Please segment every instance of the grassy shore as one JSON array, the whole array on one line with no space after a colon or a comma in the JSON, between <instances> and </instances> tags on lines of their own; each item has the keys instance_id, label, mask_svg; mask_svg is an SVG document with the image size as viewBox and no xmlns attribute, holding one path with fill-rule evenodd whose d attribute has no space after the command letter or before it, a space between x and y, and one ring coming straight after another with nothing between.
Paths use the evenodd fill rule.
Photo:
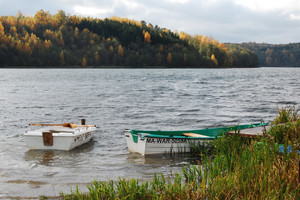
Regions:
<instances>
[{"instance_id":1,"label":"grassy shore","mask_svg":"<svg viewBox=\"0 0 300 200\"><path fill-rule=\"evenodd\" d=\"M69 194L62 194L62 199L300 199L300 158L299 154L300 146L300 117L297 110L292 107L282 109L278 109L278 115L273 122L271 127L264 136L254 139L247 139L236 136L225 136L215 141L214 147L207 151L204 149L193 152L199 156L199 161L197 165L188 165L184 167L180 173L176 173L170 177L166 177L162 174L155 175L153 179L145 182L140 182L136 179L127 180L123 179L116 181L104 182L95 180L88 188L89 192L83 193L77 188ZM283 144L283 151L280 151L279 145Z\"/></svg>"}]
</instances>

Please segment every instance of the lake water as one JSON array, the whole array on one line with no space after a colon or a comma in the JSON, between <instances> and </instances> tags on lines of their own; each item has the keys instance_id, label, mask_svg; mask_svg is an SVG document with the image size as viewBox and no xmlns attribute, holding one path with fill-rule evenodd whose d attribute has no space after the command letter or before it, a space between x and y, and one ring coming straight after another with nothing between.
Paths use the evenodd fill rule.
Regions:
<instances>
[{"instance_id":1,"label":"lake water","mask_svg":"<svg viewBox=\"0 0 300 200\"><path fill-rule=\"evenodd\" d=\"M0 69L0 199L11 197L37 197L41 195L56 196L62 191L68 192L77 185L84 190L94 179L105 181L121 178L137 178L143 180L151 179L154 173L168 173L180 170L182 166L191 161L190 157L169 157L165 156L151 157L145 157L128 152L124 134L124 129L142 129L163 130L194 129L259 122L263 121L267 122L275 118L278 107L290 105L300 106L300 68L255 68L253 69ZM82 118L86 119L88 124L96 124L98 128L91 142L69 152L57 151L34 151L27 148L23 134L29 129L28 123L57 123L72 122L79 123Z\"/></svg>"}]
</instances>

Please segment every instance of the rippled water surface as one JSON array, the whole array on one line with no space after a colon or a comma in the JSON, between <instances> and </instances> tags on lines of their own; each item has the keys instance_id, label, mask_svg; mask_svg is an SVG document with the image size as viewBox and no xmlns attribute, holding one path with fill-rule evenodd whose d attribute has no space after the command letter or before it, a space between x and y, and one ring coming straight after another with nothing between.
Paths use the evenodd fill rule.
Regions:
<instances>
[{"instance_id":1,"label":"rippled water surface","mask_svg":"<svg viewBox=\"0 0 300 200\"><path fill-rule=\"evenodd\" d=\"M196 129L212 127L273 120L277 113L277 107L294 105L299 109L300 101L300 68L259 68L257 69L0 69L0 198L15 197L37 197L41 195L58 195L61 191L68 192L77 185L83 189L95 179L106 181L120 177L145 180L153 177L153 174L159 172L168 173L180 170L183 165L191 160L187 157L179 157L172 158L164 156L146 157L128 153L123 130L129 129L175 130L180 129ZM72 122L79 123L82 118L86 119L88 124L96 124L98 128L91 142L69 152L57 151L34 151L27 148L23 134L29 129L28 123L55 123Z\"/></svg>"}]
</instances>

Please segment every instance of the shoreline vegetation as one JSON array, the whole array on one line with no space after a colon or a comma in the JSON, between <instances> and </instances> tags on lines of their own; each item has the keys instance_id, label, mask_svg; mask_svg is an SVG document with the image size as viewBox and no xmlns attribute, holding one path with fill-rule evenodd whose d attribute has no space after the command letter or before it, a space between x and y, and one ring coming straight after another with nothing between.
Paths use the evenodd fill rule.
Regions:
<instances>
[{"instance_id":1,"label":"shoreline vegetation","mask_svg":"<svg viewBox=\"0 0 300 200\"><path fill-rule=\"evenodd\" d=\"M278 109L279 113L264 136L253 139L227 135L215 141L212 148L196 148L193 154L198 157L197 164L184 166L181 172L177 172L166 177L163 173L154 175L153 179L145 182L141 182L137 179L126 180L121 178L117 181L112 181L106 182L94 180L88 188L88 192L83 192L77 187L68 194L61 194L61 199L299 199L300 191L300 157L299 153L300 149L300 116L294 106ZM279 146L282 145L283 150L281 152ZM44 195L41 199L47 199Z\"/></svg>"},{"instance_id":2,"label":"shoreline vegetation","mask_svg":"<svg viewBox=\"0 0 300 200\"><path fill-rule=\"evenodd\" d=\"M263 43L247 42L249 43L233 44L241 47L246 48L254 52L255 52L258 57L259 61L259 66L272 67L274 66L279 67L300 67L300 43L280 44L269 44ZM225 46L229 45L231 44L225 44L227 45Z\"/></svg>"},{"instance_id":3,"label":"shoreline vegetation","mask_svg":"<svg viewBox=\"0 0 300 200\"><path fill-rule=\"evenodd\" d=\"M156 66L145 66L141 67L123 66L88 66L84 67L80 66L35 66L9 66L1 67L0 65L0 69L84 69L82 70L87 69L242 69L261 68L300 68L300 67L294 66L289 66L285 67L279 66L271 66L247 67L221 67L223 68L215 67L191 67L187 66L183 67L176 67Z\"/></svg>"},{"instance_id":4,"label":"shoreline vegetation","mask_svg":"<svg viewBox=\"0 0 300 200\"><path fill-rule=\"evenodd\" d=\"M0 69L221 69L218 67L200 67L202 68L196 67L192 67L188 66L182 67L175 67L157 66L145 66L141 67L123 66L88 66L84 67L80 66L38 66L11 66L1 67L0 65ZM226 69L241 68L239 69L246 68L261 68L259 67L222 67L222 69ZM297 68L295 67L289 67L292 68Z\"/></svg>"},{"instance_id":5,"label":"shoreline vegetation","mask_svg":"<svg viewBox=\"0 0 300 200\"><path fill-rule=\"evenodd\" d=\"M136 21L131 19L116 17L101 19L68 15L60 9L57 14L52 15L47 11L40 10L33 16L23 16L20 11L16 16L0 16L0 67L8 68L15 66L20 66L29 67L33 66L41 68L47 66L79 66L83 67L98 66L103 66L118 67L123 66L135 68L152 67L156 66L178 68L188 67L193 68L211 67L215 68L230 67L258 67L258 58L255 53L245 48L232 45L228 47L224 44L209 36L201 35L197 35L192 36L183 32L177 33L165 28L158 27L144 21Z\"/></svg>"}]
</instances>

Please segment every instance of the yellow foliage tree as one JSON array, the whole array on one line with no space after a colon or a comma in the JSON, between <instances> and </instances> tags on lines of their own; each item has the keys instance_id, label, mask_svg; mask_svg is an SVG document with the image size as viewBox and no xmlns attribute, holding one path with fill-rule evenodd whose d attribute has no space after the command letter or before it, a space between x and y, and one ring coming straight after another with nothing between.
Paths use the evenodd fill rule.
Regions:
<instances>
[{"instance_id":1,"label":"yellow foliage tree","mask_svg":"<svg viewBox=\"0 0 300 200\"><path fill-rule=\"evenodd\" d=\"M74 31L74 37L77 38L79 37L79 29L76 27Z\"/></svg>"},{"instance_id":2,"label":"yellow foliage tree","mask_svg":"<svg viewBox=\"0 0 300 200\"><path fill-rule=\"evenodd\" d=\"M121 23L125 23L129 24L136 25L142 28L143 25L141 21L136 21L131 19L118 17L116 16L114 16L110 18L110 20L117 21Z\"/></svg>"},{"instance_id":3,"label":"yellow foliage tree","mask_svg":"<svg viewBox=\"0 0 300 200\"><path fill-rule=\"evenodd\" d=\"M151 43L151 35L147 32L145 32L144 35L144 41L148 43Z\"/></svg>"},{"instance_id":4,"label":"yellow foliage tree","mask_svg":"<svg viewBox=\"0 0 300 200\"><path fill-rule=\"evenodd\" d=\"M10 27L10 34L12 35L17 34L17 28L15 26L11 26L13 27Z\"/></svg>"},{"instance_id":5,"label":"yellow foliage tree","mask_svg":"<svg viewBox=\"0 0 300 200\"><path fill-rule=\"evenodd\" d=\"M189 39L190 40L191 39L191 35L190 35L186 33L181 31L179 34L179 38L182 40L186 40Z\"/></svg>"},{"instance_id":6,"label":"yellow foliage tree","mask_svg":"<svg viewBox=\"0 0 300 200\"><path fill-rule=\"evenodd\" d=\"M63 66L65 65L64 56L64 54L63 49L60 54L60 65Z\"/></svg>"},{"instance_id":7,"label":"yellow foliage tree","mask_svg":"<svg viewBox=\"0 0 300 200\"><path fill-rule=\"evenodd\" d=\"M30 44L29 43L25 43L24 47L24 51L30 55L32 54L32 50Z\"/></svg>"},{"instance_id":8,"label":"yellow foliage tree","mask_svg":"<svg viewBox=\"0 0 300 200\"><path fill-rule=\"evenodd\" d=\"M98 65L100 64L99 60L100 62L98 51L96 51L95 54L95 64Z\"/></svg>"},{"instance_id":9,"label":"yellow foliage tree","mask_svg":"<svg viewBox=\"0 0 300 200\"><path fill-rule=\"evenodd\" d=\"M87 61L85 57L83 57L82 62L82 66L85 67L87 66Z\"/></svg>"},{"instance_id":10,"label":"yellow foliage tree","mask_svg":"<svg viewBox=\"0 0 300 200\"><path fill-rule=\"evenodd\" d=\"M8 16L6 20L6 23L10 25L11 26L16 26L18 23L18 19L17 18L12 16Z\"/></svg>"},{"instance_id":11,"label":"yellow foliage tree","mask_svg":"<svg viewBox=\"0 0 300 200\"><path fill-rule=\"evenodd\" d=\"M167 60L169 64L170 63L171 65L172 61L172 54L169 52L167 56Z\"/></svg>"},{"instance_id":12,"label":"yellow foliage tree","mask_svg":"<svg viewBox=\"0 0 300 200\"><path fill-rule=\"evenodd\" d=\"M215 65L218 65L218 63L217 59L216 59L214 54L212 54L211 59L213 63L214 61Z\"/></svg>"},{"instance_id":13,"label":"yellow foliage tree","mask_svg":"<svg viewBox=\"0 0 300 200\"><path fill-rule=\"evenodd\" d=\"M4 30L5 30L3 25L1 21L0 22L0 35L4 35Z\"/></svg>"},{"instance_id":14,"label":"yellow foliage tree","mask_svg":"<svg viewBox=\"0 0 300 200\"><path fill-rule=\"evenodd\" d=\"M48 10L46 13L42 8L41 10L36 13L34 17L36 25L37 24L48 24L50 20L51 16Z\"/></svg>"},{"instance_id":15,"label":"yellow foliage tree","mask_svg":"<svg viewBox=\"0 0 300 200\"><path fill-rule=\"evenodd\" d=\"M226 51L224 52L227 52L227 48L225 44L223 43L219 43L218 46L220 48L224 50Z\"/></svg>"},{"instance_id":16,"label":"yellow foliage tree","mask_svg":"<svg viewBox=\"0 0 300 200\"><path fill-rule=\"evenodd\" d=\"M54 16L56 22L61 25L62 23L63 25L66 21L67 17L66 13L62 10L57 11L59 12Z\"/></svg>"},{"instance_id":17,"label":"yellow foliage tree","mask_svg":"<svg viewBox=\"0 0 300 200\"><path fill-rule=\"evenodd\" d=\"M52 44L50 40L45 40L44 45L45 48L48 49L52 47Z\"/></svg>"},{"instance_id":18,"label":"yellow foliage tree","mask_svg":"<svg viewBox=\"0 0 300 200\"><path fill-rule=\"evenodd\" d=\"M203 44L208 43L208 39L207 36L203 35L205 36L201 36L200 38L200 42Z\"/></svg>"},{"instance_id":19,"label":"yellow foliage tree","mask_svg":"<svg viewBox=\"0 0 300 200\"><path fill-rule=\"evenodd\" d=\"M16 49L19 51L23 51L23 46L21 41L19 39L16 44Z\"/></svg>"},{"instance_id":20,"label":"yellow foliage tree","mask_svg":"<svg viewBox=\"0 0 300 200\"><path fill-rule=\"evenodd\" d=\"M112 52L113 54L114 49L113 46L110 46L109 50L111 54Z\"/></svg>"},{"instance_id":21,"label":"yellow foliage tree","mask_svg":"<svg viewBox=\"0 0 300 200\"><path fill-rule=\"evenodd\" d=\"M64 41L62 36L60 36L58 40L59 45L64 46Z\"/></svg>"},{"instance_id":22,"label":"yellow foliage tree","mask_svg":"<svg viewBox=\"0 0 300 200\"><path fill-rule=\"evenodd\" d=\"M121 56L123 56L124 52L123 48L120 44L118 50L118 55Z\"/></svg>"},{"instance_id":23,"label":"yellow foliage tree","mask_svg":"<svg viewBox=\"0 0 300 200\"><path fill-rule=\"evenodd\" d=\"M23 15L19 9L17 13L17 18L19 18L23 17Z\"/></svg>"}]
</instances>

